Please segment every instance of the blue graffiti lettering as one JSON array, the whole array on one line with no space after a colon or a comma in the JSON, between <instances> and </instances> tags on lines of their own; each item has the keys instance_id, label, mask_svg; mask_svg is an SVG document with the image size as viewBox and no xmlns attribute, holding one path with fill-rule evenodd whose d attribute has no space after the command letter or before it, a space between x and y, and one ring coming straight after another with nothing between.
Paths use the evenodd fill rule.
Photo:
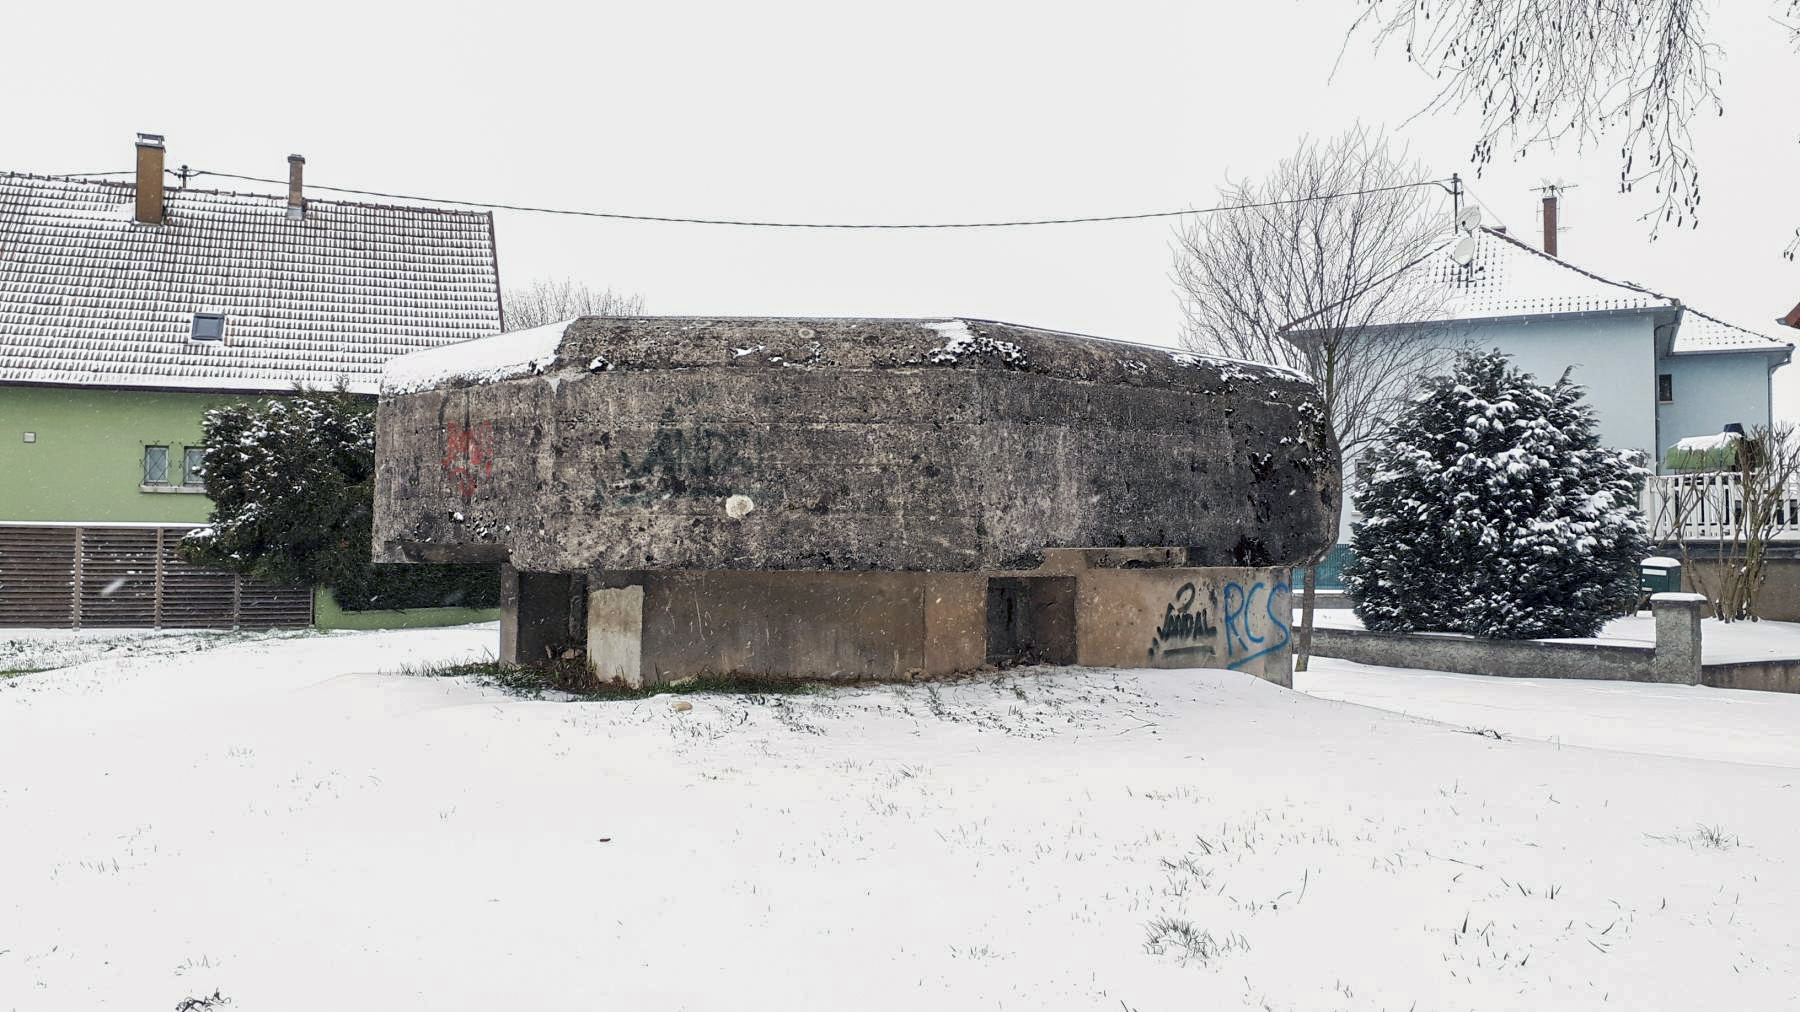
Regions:
<instances>
[{"instance_id":1,"label":"blue graffiti lettering","mask_svg":"<svg viewBox=\"0 0 1800 1012\"><path fill-rule=\"evenodd\" d=\"M1246 608L1244 587L1240 584L1234 581L1225 584L1223 588L1222 616L1224 621L1226 643L1228 654L1233 655L1239 653L1239 643L1245 651L1249 646L1240 628L1244 620Z\"/></svg>"},{"instance_id":2,"label":"blue graffiti lettering","mask_svg":"<svg viewBox=\"0 0 1800 1012\"><path fill-rule=\"evenodd\" d=\"M1291 639L1290 622L1279 613L1278 606L1287 600L1292 586L1286 581L1277 579L1272 585L1258 581L1247 590L1237 582L1228 582L1223 589L1223 607L1228 653L1232 658L1227 665L1228 669L1241 670L1250 663L1287 647ZM1269 621L1270 635L1260 635L1254 627L1256 616L1252 610L1258 593L1266 593L1263 613ZM1252 644L1263 645L1252 652Z\"/></svg>"}]
</instances>

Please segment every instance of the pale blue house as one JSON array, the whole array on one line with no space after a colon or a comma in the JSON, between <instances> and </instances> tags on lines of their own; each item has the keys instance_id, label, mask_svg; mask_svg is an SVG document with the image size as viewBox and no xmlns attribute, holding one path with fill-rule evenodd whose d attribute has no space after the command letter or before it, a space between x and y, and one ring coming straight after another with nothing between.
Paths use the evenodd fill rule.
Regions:
<instances>
[{"instance_id":1,"label":"pale blue house","mask_svg":"<svg viewBox=\"0 0 1800 1012\"><path fill-rule=\"evenodd\" d=\"M1477 232L1473 260L1465 267L1446 258L1425 266L1446 289L1443 318L1452 326L1450 338L1509 353L1520 367L1548 383L1572 368L1571 378L1587 387L1604 445L1641 451L1647 465L1662 460L1668 447L1681 438L1714 434L1733 422L1748 429L1772 422L1772 372L1789 362L1795 345L1752 329L1734 325L1688 307L1677 298L1629 283L1611 280L1546 253L1503 232L1484 228ZM1321 570L1321 584L1334 585L1353 516L1347 502L1336 553Z\"/></svg>"}]
</instances>

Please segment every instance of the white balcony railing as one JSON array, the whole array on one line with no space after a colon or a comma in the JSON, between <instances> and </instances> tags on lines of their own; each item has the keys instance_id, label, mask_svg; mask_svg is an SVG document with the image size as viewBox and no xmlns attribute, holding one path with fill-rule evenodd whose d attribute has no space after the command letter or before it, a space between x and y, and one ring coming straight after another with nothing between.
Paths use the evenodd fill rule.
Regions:
<instances>
[{"instance_id":1,"label":"white balcony railing","mask_svg":"<svg viewBox=\"0 0 1800 1012\"><path fill-rule=\"evenodd\" d=\"M1652 476L1646 484L1642 504L1652 538L1661 541L1735 541L1744 535L1744 507L1741 474L1734 472L1702 473ZM1792 483L1784 491L1777 508L1774 528L1769 540L1781 542L1800 542L1800 483Z\"/></svg>"}]
</instances>

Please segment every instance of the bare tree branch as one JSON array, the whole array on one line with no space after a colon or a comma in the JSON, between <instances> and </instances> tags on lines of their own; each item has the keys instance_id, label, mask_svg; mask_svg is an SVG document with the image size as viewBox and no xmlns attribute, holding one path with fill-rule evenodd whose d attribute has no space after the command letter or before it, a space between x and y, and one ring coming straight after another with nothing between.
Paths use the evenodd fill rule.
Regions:
<instances>
[{"instance_id":1,"label":"bare tree branch","mask_svg":"<svg viewBox=\"0 0 1800 1012\"><path fill-rule=\"evenodd\" d=\"M555 280L539 278L524 287L507 289L504 294L504 315L508 331L522 330L583 316L634 316L643 314L643 300L640 295L615 292L609 288L598 290L569 278Z\"/></svg>"},{"instance_id":2,"label":"bare tree branch","mask_svg":"<svg viewBox=\"0 0 1800 1012\"><path fill-rule=\"evenodd\" d=\"M1426 176L1423 169L1404 160L1381 134L1359 127L1328 141L1305 140L1296 154L1280 163L1263 184L1233 183L1221 190L1222 203L1244 204L1281 200L1294 202L1196 217L1176 238L1174 275L1186 317L1184 344L1204 352L1283 365L1301 371L1319 384L1341 452L1347 456L1378 435L1392 411L1410 395L1421 373L1442 360L1449 342L1448 325L1440 322L1448 290L1423 262L1450 242L1447 208L1426 189L1356 193Z\"/></svg>"},{"instance_id":3,"label":"bare tree branch","mask_svg":"<svg viewBox=\"0 0 1800 1012\"><path fill-rule=\"evenodd\" d=\"M1378 47L1402 43L1408 60L1421 66L1441 85L1422 113L1476 108L1482 118L1472 157L1479 167L1490 163L1499 149L1522 155L1532 148L1572 140L1579 145L1618 143L1621 193L1649 184L1657 200L1643 217L1652 221L1652 237L1662 228L1696 224L1700 200L1700 170L1692 146L1691 122L1708 109L1723 114L1716 63L1722 51L1708 39L1704 0L1363 0L1365 7L1350 32L1369 32ZM1800 7L1794 0L1773 0L1793 15Z\"/></svg>"}]
</instances>

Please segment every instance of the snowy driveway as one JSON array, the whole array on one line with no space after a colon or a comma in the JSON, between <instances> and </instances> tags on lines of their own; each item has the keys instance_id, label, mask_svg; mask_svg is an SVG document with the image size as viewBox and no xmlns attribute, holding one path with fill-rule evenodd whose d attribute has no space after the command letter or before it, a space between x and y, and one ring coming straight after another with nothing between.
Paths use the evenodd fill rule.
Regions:
<instances>
[{"instance_id":1,"label":"snowy driveway","mask_svg":"<svg viewBox=\"0 0 1800 1012\"><path fill-rule=\"evenodd\" d=\"M67 669L0 679L0 1010L162 1009L217 991L237 1010L812 1009L1663 1009L1800 1007L1800 862L1793 862L1798 774L1787 768L1561 746L1526 740L1523 708L1507 740L1284 690L1229 672L1027 672L995 681L838 690L803 696L701 696L683 713L663 699L607 703L526 702L466 681L389 675L403 664L467 657L492 646L492 630L447 630L227 642L196 651L101 657ZM1726 756L1723 732L1705 746L1715 757L1767 761L1766 750Z\"/></svg>"}]
</instances>

